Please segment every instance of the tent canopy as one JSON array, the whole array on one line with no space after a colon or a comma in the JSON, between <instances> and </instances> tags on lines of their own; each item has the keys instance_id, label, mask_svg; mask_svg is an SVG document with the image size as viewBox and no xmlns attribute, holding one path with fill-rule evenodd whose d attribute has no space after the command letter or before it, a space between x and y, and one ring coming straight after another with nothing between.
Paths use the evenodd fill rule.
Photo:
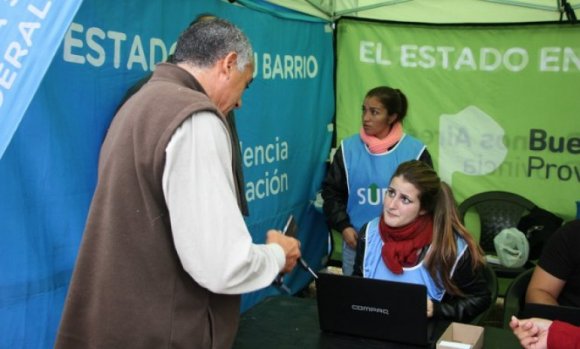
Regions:
<instances>
[{"instance_id":1,"label":"tent canopy","mask_svg":"<svg viewBox=\"0 0 580 349\"><path fill-rule=\"evenodd\" d=\"M332 21L344 16L395 21L430 23L500 23L547 22L565 20L575 20L574 10L580 9L580 0L439 0L435 1L431 0L261 0L256 2L264 2L287 8L321 18L325 20Z\"/></svg>"}]
</instances>

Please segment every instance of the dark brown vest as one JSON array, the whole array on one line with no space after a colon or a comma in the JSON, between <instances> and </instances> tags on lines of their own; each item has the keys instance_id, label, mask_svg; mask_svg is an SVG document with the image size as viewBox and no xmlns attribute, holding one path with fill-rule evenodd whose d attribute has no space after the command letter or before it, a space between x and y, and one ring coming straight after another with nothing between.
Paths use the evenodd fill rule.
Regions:
<instances>
[{"instance_id":1,"label":"dark brown vest","mask_svg":"<svg viewBox=\"0 0 580 349\"><path fill-rule=\"evenodd\" d=\"M119 110L111 125L101 150L97 184L57 338L56 348L230 348L236 333L239 315L239 296L214 294L198 285L183 269L175 249L162 188L162 178L165 162L165 149L176 129L196 111L209 110L223 117L195 79L183 69L171 64L160 64L149 82Z\"/></svg>"}]
</instances>

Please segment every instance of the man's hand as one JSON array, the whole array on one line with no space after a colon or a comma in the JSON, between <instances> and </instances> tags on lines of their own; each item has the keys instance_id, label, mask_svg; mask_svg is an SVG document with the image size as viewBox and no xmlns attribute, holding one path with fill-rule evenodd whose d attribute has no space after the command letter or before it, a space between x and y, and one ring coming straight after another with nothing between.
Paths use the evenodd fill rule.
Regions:
<instances>
[{"instance_id":1,"label":"man's hand","mask_svg":"<svg viewBox=\"0 0 580 349\"><path fill-rule=\"evenodd\" d=\"M300 247L300 243L297 239L283 235L280 231L274 230L269 230L267 234L266 244L273 243L279 244L283 248L286 258L286 262L284 267L281 271L281 273L287 273L291 271L296 265L298 260L301 256Z\"/></svg>"},{"instance_id":2,"label":"man's hand","mask_svg":"<svg viewBox=\"0 0 580 349\"><path fill-rule=\"evenodd\" d=\"M347 227L342 231L342 235L343 239L348 246L353 249L355 249L357 245L358 234L357 233L355 229L351 227Z\"/></svg>"}]
</instances>

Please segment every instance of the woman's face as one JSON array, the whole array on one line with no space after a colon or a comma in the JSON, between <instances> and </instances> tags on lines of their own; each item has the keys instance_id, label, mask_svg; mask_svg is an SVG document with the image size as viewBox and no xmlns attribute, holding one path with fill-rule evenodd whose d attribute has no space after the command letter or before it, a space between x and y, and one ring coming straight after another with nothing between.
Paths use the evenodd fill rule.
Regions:
<instances>
[{"instance_id":1,"label":"woman's face","mask_svg":"<svg viewBox=\"0 0 580 349\"><path fill-rule=\"evenodd\" d=\"M419 197L420 193L416 187L407 181L401 175L393 178L385 195L383 211L384 215L384 221L388 226L395 227L402 227L414 221L419 216L424 214L425 212L421 210Z\"/></svg>"},{"instance_id":2,"label":"woman's face","mask_svg":"<svg viewBox=\"0 0 580 349\"><path fill-rule=\"evenodd\" d=\"M391 125L396 118L396 114L389 115L389 112L377 97L372 96L365 98L362 108L362 120L363 128L366 134L372 136L382 139L386 137L391 129Z\"/></svg>"}]
</instances>

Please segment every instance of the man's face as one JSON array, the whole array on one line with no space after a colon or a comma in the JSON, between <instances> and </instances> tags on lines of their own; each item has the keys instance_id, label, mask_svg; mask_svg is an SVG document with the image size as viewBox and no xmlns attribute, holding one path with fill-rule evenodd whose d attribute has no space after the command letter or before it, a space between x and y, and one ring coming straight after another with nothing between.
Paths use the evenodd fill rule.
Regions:
<instances>
[{"instance_id":1,"label":"man's face","mask_svg":"<svg viewBox=\"0 0 580 349\"><path fill-rule=\"evenodd\" d=\"M240 72L235 65L232 65L230 69L229 79L227 79L224 86L223 97L218 105L221 111L226 115L231 111L242 106L242 94L249 86L253 79L254 65L253 63L246 65L244 71Z\"/></svg>"}]
</instances>

